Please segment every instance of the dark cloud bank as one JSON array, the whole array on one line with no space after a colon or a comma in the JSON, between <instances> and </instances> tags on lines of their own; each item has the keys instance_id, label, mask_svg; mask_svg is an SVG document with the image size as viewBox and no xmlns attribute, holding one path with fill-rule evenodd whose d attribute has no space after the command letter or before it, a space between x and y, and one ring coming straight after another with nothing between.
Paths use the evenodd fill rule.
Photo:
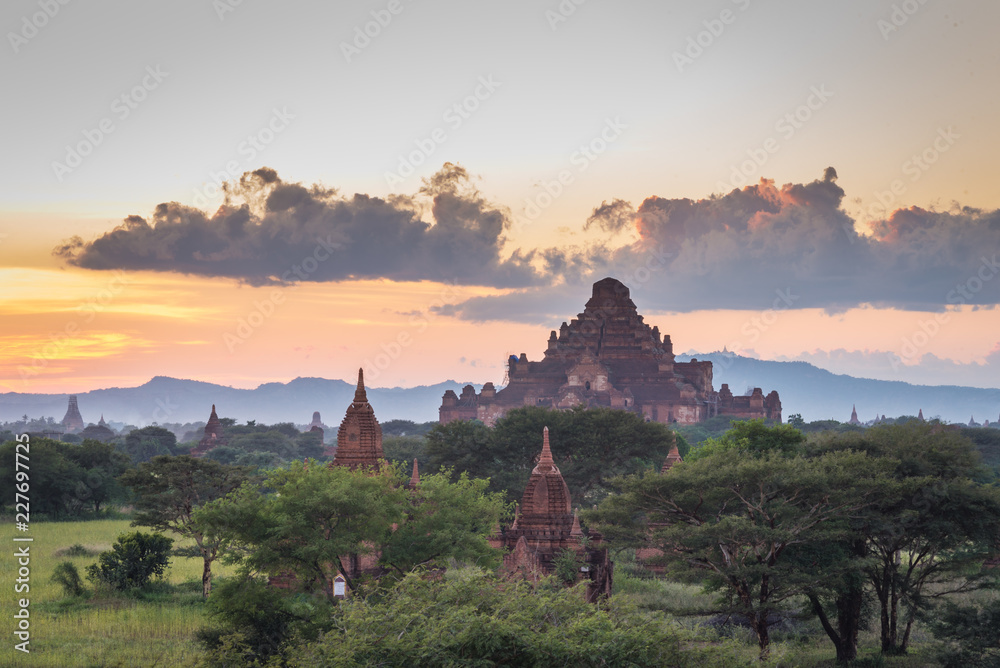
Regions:
<instances>
[{"instance_id":1,"label":"dark cloud bank","mask_svg":"<svg viewBox=\"0 0 1000 668\"><path fill-rule=\"evenodd\" d=\"M472 185L464 168L447 164L416 195L382 199L360 194L347 198L328 188L283 182L273 170L262 168L227 187L227 203L213 215L173 202L158 205L150 221L133 215L120 227L89 243L74 239L54 251L73 265L94 269L157 270L236 278L254 284L382 278L405 281L431 280L518 289L507 295L477 298L442 308L442 312L475 321L512 320L537 323L566 318L566 304L583 304L592 282L610 274L628 284L644 310L767 309L783 298L784 308L821 307L835 312L862 304L916 310L940 310L953 303L992 306L1000 303L1000 212L954 207L945 213L913 207L898 210L872 225L871 235L858 235L854 220L840 208L845 195L831 167L815 182L777 186L770 180L703 200L648 198L637 208L620 199L597 206L583 227L603 231L607 241L582 248L502 252L511 219L508 209L487 201ZM319 248L329 249L329 258L318 262L311 272L288 273ZM635 232L639 239L623 247L613 241L622 232ZM420 212L421 202L430 201L429 222L424 222Z\"/></svg>"}]
</instances>

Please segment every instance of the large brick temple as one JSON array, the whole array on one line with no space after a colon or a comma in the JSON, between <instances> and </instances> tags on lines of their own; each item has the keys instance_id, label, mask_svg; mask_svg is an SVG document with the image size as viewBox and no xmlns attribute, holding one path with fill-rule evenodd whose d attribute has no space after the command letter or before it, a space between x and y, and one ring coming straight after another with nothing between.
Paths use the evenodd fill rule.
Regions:
<instances>
[{"instance_id":1,"label":"large brick temple","mask_svg":"<svg viewBox=\"0 0 1000 668\"><path fill-rule=\"evenodd\" d=\"M529 361L525 353L508 359L508 385L497 391L492 383L486 383L478 394L471 385L465 386L460 396L450 389L444 395L438 415L442 424L457 420L477 419L490 425L511 409L522 406L542 406L566 410L576 406L617 408L638 413L650 420L665 423L693 424L717 416L781 420L781 403L776 390L765 396L759 387L746 396L734 396L726 383L718 392L714 390L712 363L707 361L676 362L670 337L644 323L625 285L613 278L606 278L593 284L593 292L582 313L550 334L542 361Z\"/></svg>"}]
</instances>

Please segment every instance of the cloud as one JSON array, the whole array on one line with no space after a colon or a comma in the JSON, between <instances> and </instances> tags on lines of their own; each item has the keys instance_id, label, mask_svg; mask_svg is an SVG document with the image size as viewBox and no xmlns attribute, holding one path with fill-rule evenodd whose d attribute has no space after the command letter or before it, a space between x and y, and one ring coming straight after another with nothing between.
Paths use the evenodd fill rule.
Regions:
<instances>
[{"instance_id":1,"label":"cloud","mask_svg":"<svg viewBox=\"0 0 1000 668\"><path fill-rule=\"evenodd\" d=\"M503 295L478 297L450 307L450 313L469 320L510 319L550 324L567 316L566 302L548 298L575 293L607 275L623 280L646 311L684 312L717 309L772 309L779 295L792 295L790 308L822 308L835 313L867 303L880 308L939 311L956 304L993 305L1000 303L1000 212L957 207L945 212L912 208L895 211L887 219L873 224L871 234L857 234L855 221L841 207L845 194L832 167L825 169L822 177L809 183L778 186L770 180L703 199L648 197L635 211L630 223L639 237L636 242L610 250L600 244L584 251L562 251L558 258L542 251L547 267L561 270L565 280L554 294L549 288L533 287ZM584 227L598 227L608 232L620 232L631 207L620 199L596 208Z\"/></svg>"},{"instance_id":2,"label":"cloud","mask_svg":"<svg viewBox=\"0 0 1000 668\"><path fill-rule=\"evenodd\" d=\"M682 312L717 309L768 310L780 295L792 295L783 308L823 308L833 313L866 304L881 308L938 311L959 303L991 308L1000 302L1000 212L955 206L946 211L905 208L871 224L869 234L858 234L856 221L842 209L845 194L831 166L814 182L779 185L770 180L702 199L648 197L636 208L620 198L602 202L578 228L587 231L586 242L571 247L508 249L509 210L482 197L464 167L447 163L415 193L380 198L358 193L348 198L328 187L284 182L273 169L261 168L226 186L226 203L212 215L175 202L158 204L149 220L131 215L118 228L89 243L73 238L54 251L73 265L91 269L142 269L234 278L254 284L384 278L399 281L427 280L494 287L505 292L438 307L436 312L474 321L507 320L554 325L571 315L566 306L584 303L593 282L610 275L624 281L645 312Z\"/></svg>"},{"instance_id":3,"label":"cloud","mask_svg":"<svg viewBox=\"0 0 1000 668\"><path fill-rule=\"evenodd\" d=\"M240 181L225 186L226 202L212 215L176 202L158 204L149 220L136 215L128 216L120 226L89 243L74 237L52 251L70 264L89 269L149 270L234 278L256 285L291 282L383 278L402 281L434 280L506 288L526 287L546 281L531 264L533 254L517 252L501 259L504 233L510 222L506 210L489 202L472 186L466 169L449 163L427 181L418 196L430 200L431 222L422 221L416 197L396 196L385 199L360 194L342 198L335 189L284 182L273 169L265 168L244 174Z\"/></svg>"},{"instance_id":4,"label":"cloud","mask_svg":"<svg viewBox=\"0 0 1000 668\"><path fill-rule=\"evenodd\" d=\"M616 198L610 204L605 201L593 210L592 214L587 220L584 226L585 231L595 225L608 233L616 233L633 226L636 213L631 203Z\"/></svg>"}]
</instances>

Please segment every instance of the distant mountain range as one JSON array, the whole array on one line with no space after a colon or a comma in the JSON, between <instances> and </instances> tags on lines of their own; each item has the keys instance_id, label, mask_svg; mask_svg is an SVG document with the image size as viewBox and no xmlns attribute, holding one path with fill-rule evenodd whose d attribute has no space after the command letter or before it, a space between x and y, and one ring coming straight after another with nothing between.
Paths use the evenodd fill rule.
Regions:
<instances>
[{"instance_id":1,"label":"distant mountain range","mask_svg":"<svg viewBox=\"0 0 1000 668\"><path fill-rule=\"evenodd\" d=\"M865 379L831 373L806 362L782 362L758 360L729 353L714 352L708 354L676 355L677 361L689 361L692 357L713 362L714 387L717 391L723 383L728 383L734 395L744 394L748 388L760 387L765 394L776 389L781 397L783 417L798 413L807 421L835 419L845 423L850 419L852 406L856 405L859 419L864 423L884 414L889 417L916 415L922 409L925 419L937 417L944 421L967 424L973 416L978 424L988 420L992 423L1000 420L1000 388L987 389L958 386L925 386L896 381Z\"/></svg>"},{"instance_id":2,"label":"distant mountain range","mask_svg":"<svg viewBox=\"0 0 1000 668\"><path fill-rule=\"evenodd\" d=\"M205 382L157 376L141 386L133 388L110 388L77 394L79 409L86 423L96 423L103 413L106 420L142 426L154 423L207 422L213 403L220 417L235 418L239 424L251 419L263 423L292 422L296 424L309 424L314 411L319 411L324 422L333 427L340 424L345 411L353 399L356 385L345 381L316 378L297 378L287 383L267 383L251 390L234 388ZM446 390L461 392L462 384L450 381L433 385L408 388L367 388L368 397L380 421L403 419L424 422L437 419L437 409ZM67 410L68 394L0 394L0 421L16 420L26 414L30 417L53 416L59 422Z\"/></svg>"},{"instance_id":3,"label":"distant mountain range","mask_svg":"<svg viewBox=\"0 0 1000 668\"><path fill-rule=\"evenodd\" d=\"M938 417L945 421L967 423L973 415L977 422L1000 420L1000 390L953 386L921 386L895 381L870 380L834 374L805 362L773 362L716 352L692 357L713 362L715 389L727 382L734 395L743 394L748 388L759 387L766 393L776 389L781 397L784 417L798 412L807 421L831 419L847 422L854 404L863 423L879 416L916 415L921 408L926 418ZM139 425L206 421L214 403L221 417L229 417L241 422L252 419L264 423L291 422L303 425L311 421L313 411L319 411L326 425L337 426L353 397L355 384L342 381L317 378L297 378L287 383L267 383L249 391L210 383L159 376L136 388L110 388L78 394L80 410L86 423L96 423L103 413L106 421ZM406 419L421 422L436 420L442 396L449 388L459 394L464 383L451 381L409 388L368 388L368 396L380 421ZM67 394L0 394L0 421L16 420L26 413L29 417L51 416L60 421L67 409ZM692 355L677 355L678 361L688 361Z\"/></svg>"}]
</instances>

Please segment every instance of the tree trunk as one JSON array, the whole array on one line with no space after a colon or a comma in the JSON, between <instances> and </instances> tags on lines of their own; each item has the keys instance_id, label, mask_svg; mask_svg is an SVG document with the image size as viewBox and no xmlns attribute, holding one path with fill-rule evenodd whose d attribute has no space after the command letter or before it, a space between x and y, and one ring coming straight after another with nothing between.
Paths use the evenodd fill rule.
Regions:
<instances>
[{"instance_id":1,"label":"tree trunk","mask_svg":"<svg viewBox=\"0 0 1000 668\"><path fill-rule=\"evenodd\" d=\"M768 613L766 610L757 612L750 618L755 632L758 637L758 642L760 650L759 657L759 661L765 661L769 656L769 642Z\"/></svg>"},{"instance_id":2,"label":"tree trunk","mask_svg":"<svg viewBox=\"0 0 1000 668\"><path fill-rule=\"evenodd\" d=\"M812 604L813 610L827 634L835 646L838 663L847 663L857 658L857 644L863 600L863 587L853 587L838 597L836 601L837 613L837 625L835 629L824 611L817 595L812 592L807 592L807 596Z\"/></svg>"},{"instance_id":3,"label":"tree trunk","mask_svg":"<svg viewBox=\"0 0 1000 668\"><path fill-rule=\"evenodd\" d=\"M203 574L202 578L203 590L203 597L207 599L211 591L211 560L209 556L203 555L204 562L203 565Z\"/></svg>"}]
</instances>

